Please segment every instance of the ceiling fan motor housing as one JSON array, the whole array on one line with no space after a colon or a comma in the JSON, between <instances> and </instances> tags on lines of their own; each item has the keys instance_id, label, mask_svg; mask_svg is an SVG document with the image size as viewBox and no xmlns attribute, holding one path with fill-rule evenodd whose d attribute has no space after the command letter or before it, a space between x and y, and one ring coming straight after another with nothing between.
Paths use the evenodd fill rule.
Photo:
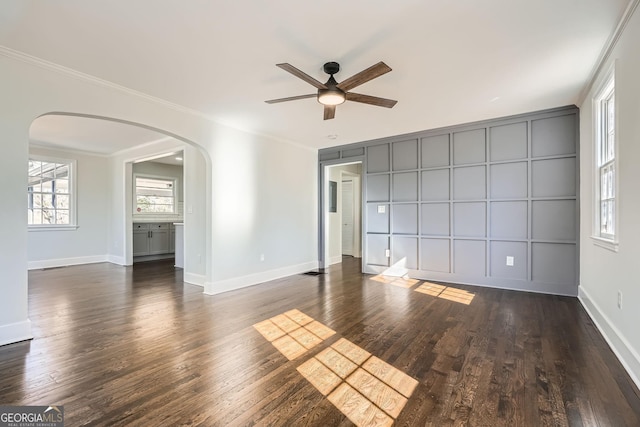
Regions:
<instances>
[{"instance_id":1,"label":"ceiling fan motor housing","mask_svg":"<svg viewBox=\"0 0 640 427\"><path fill-rule=\"evenodd\" d=\"M336 62L328 62L324 64L323 68L325 73L332 75L338 73L340 69L340 65Z\"/></svg>"}]
</instances>

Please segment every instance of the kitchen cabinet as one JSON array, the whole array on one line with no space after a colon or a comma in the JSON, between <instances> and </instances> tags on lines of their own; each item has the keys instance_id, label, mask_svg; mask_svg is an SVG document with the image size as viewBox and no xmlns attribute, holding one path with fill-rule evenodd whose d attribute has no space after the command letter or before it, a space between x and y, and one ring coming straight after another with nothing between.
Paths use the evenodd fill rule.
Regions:
<instances>
[{"instance_id":1,"label":"kitchen cabinet","mask_svg":"<svg viewBox=\"0 0 640 427\"><path fill-rule=\"evenodd\" d=\"M170 223L133 223L133 256L140 256L166 254L171 253L171 240L173 225Z\"/></svg>"}]
</instances>

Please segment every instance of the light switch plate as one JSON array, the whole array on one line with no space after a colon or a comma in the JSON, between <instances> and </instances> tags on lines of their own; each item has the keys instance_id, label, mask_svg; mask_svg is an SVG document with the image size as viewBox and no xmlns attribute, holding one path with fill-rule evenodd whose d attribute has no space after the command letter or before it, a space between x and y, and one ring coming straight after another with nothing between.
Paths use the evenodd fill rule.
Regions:
<instances>
[{"instance_id":1,"label":"light switch plate","mask_svg":"<svg viewBox=\"0 0 640 427\"><path fill-rule=\"evenodd\" d=\"M384 205L378 205L377 210L378 213L385 213L386 211L386 206Z\"/></svg>"},{"instance_id":2,"label":"light switch plate","mask_svg":"<svg viewBox=\"0 0 640 427\"><path fill-rule=\"evenodd\" d=\"M514 266L514 257L512 256L507 256L506 259L506 265L509 266Z\"/></svg>"}]
</instances>

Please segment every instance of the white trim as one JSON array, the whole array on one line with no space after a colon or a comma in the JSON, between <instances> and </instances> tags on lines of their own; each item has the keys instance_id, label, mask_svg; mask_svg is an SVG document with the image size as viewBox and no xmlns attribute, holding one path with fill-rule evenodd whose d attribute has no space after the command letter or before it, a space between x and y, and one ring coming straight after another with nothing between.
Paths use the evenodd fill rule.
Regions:
<instances>
[{"instance_id":1,"label":"white trim","mask_svg":"<svg viewBox=\"0 0 640 427\"><path fill-rule=\"evenodd\" d=\"M203 287L205 286L206 278L206 277L207 276L198 274L185 272L184 274L183 272L183 281L186 283Z\"/></svg>"},{"instance_id":2,"label":"white trim","mask_svg":"<svg viewBox=\"0 0 640 427\"><path fill-rule=\"evenodd\" d=\"M33 339L33 336L31 332L31 323L29 319L23 321L4 325L0 325L0 346L14 343L27 340Z\"/></svg>"},{"instance_id":3,"label":"white trim","mask_svg":"<svg viewBox=\"0 0 640 427\"><path fill-rule=\"evenodd\" d=\"M613 250L614 246L607 242L614 242L617 246L617 241L620 234L619 226L620 222L619 213L619 171L618 167L619 149L619 143L617 98L615 94L616 70L617 61L614 60L598 85L597 90L592 100L592 121L593 127L592 150L593 155L592 170L592 236L599 239L602 247ZM610 161L615 171L614 194L614 202L613 235L602 235L601 230L601 167L601 148L604 131L602 127L602 114L602 103L612 92L614 96L614 159Z\"/></svg>"},{"instance_id":4,"label":"white trim","mask_svg":"<svg viewBox=\"0 0 640 427\"><path fill-rule=\"evenodd\" d=\"M635 10L640 3L640 0L631 0L621 17L615 29L606 43L588 78L587 83L583 88L579 95L577 105L582 105L593 87L605 64L610 57L616 45L633 14Z\"/></svg>"},{"instance_id":5,"label":"white trim","mask_svg":"<svg viewBox=\"0 0 640 427\"><path fill-rule=\"evenodd\" d=\"M80 227L77 225L60 225L56 224L52 225L40 224L33 224L28 226L28 231L31 232L54 231L74 231Z\"/></svg>"},{"instance_id":6,"label":"white trim","mask_svg":"<svg viewBox=\"0 0 640 427\"><path fill-rule=\"evenodd\" d=\"M285 277L294 275L318 268L318 261L313 261L305 263L289 266L252 274L218 281L209 282L205 282L204 286L205 288L204 293L208 295L213 295L255 285Z\"/></svg>"},{"instance_id":7,"label":"white trim","mask_svg":"<svg viewBox=\"0 0 640 427\"><path fill-rule=\"evenodd\" d=\"M28 261L28 270L61 267L67 266L107 262L111 262L109 259L110 257L106 255L96 255L94 256L88 256L68 258L53 259L32 261Z\"/></svg>"},{"instance_id":8,"label":"white trim","mask_svg":"<svg viewBox=\"0 0 640 427\"><path fill-rule=\"evenodd\" d=\"M132 190L132 213L134 222L140 222L140 218L148 216L161 217L159 218L170 217L179 219L179 214L177 204L178 204L177 183L178 179L176 177L148 174L141 172L134 172L132 180L133 187ZM171 190L172 188L173 208L172 212L137 212L137 178L145 179L149 179L161 181L171 181L172 183ZM170 223L174 221L166 221Z\"/></svg>"},{"instance_id":9,"label":"white trim","mask_svg":"<svg viewBox=\"0 0 640 427\"><path fill-rule=\"evenodd\" d=\"M339 256L331 257L329 260L329 265L332 265L337 264L342 262L342 257L341 255Z\"/></svg>"},{"instance_id":10,"label":"white trim","mask_svg":"<svg viewBox=\"0 0 640 427\"><path fill-rule=\"evenodd\" d=\"M254 135L272 140L279 141L309 151L317 152L318 148L310 147L294 141L269 135L235 125L228 122L222 121L196 110L132 89L52 62L0 45L0 55L44 69L82 81L108 88L150 101L176 111L187 114L199 117L211 122Z\"/></svg>"},{"instance_id":11,"label":"white trim","mask_svg":"<svg viewBox=\"0 0 640 427\"><path fill-rule=\"evenodd\" d=\"M600 247L610 250L614 252L618 252L619 248L619 242L615 241L597 236L589 236L592 240L594 245Z\"/></svg>"},{"instance_id":12,"label":"white trim","mask_svg":"<svg viewBox=\"0 0 640 427\"><path fill-rule=\"evenodd\" d=\"M54 156L33 154L29 151L29 161L33 160L41 162L67 164L69 165L69 175L68 179L69 183L69 224L28 224L28 231L66 231L78 229L78 217L77 213L78 207L77 184L77 159L62 158Z\"/></svg>"},{"instance_id":13,"label":"white trim","mask_svg":"<svg viewBox=\"0 0 640 427\"><path fill-rule=\"evenodd\" d=\"M20 61L79 80L106 87L159 104L177 111L202 117L211 120L209 117L198 111L158 98L100 78L45 60L5 46L0 46L0 54L13 59Z\"/></svg>"},{"instance_id":14,"label":"white trim","mask_svg":"<svg viewBox=\"0 0 640 427\"><path fill-rule=\"evenodd\" d=\"M620 331L616 327L590 296L584 288L580 285L578 298L587 313L611 349L625 369L637 387L640 388L640 356Z\"/></svg>"},{"instance_id":15,"label":"white trim","mask_svg":"<svg viewBox=\"0 0 640 427\"><path fill-rule=\"evenodd\" d=\"M106 261L110 263L122 266L132 265L126 263L125 257L121 256L118 256L109 254Z\"/></svg>"}]
</instances>

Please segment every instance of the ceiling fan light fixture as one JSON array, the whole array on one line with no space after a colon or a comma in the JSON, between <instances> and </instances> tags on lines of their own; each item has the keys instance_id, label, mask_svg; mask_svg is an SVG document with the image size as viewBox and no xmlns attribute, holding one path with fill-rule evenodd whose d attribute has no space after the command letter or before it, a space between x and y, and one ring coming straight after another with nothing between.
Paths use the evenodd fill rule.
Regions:
<instances>
[{"instance_id":1,"label":"ceiling fan light fixture","mask_svg":"<svg viewBox=\"0 0 640 427\"><path fill-rule=\"evenodd\" d=\"M317 98L318 102L324 105L335 106L344 103L346 99L345 93L338 89L319 89Z\"/></svg>"}]
</instances>

